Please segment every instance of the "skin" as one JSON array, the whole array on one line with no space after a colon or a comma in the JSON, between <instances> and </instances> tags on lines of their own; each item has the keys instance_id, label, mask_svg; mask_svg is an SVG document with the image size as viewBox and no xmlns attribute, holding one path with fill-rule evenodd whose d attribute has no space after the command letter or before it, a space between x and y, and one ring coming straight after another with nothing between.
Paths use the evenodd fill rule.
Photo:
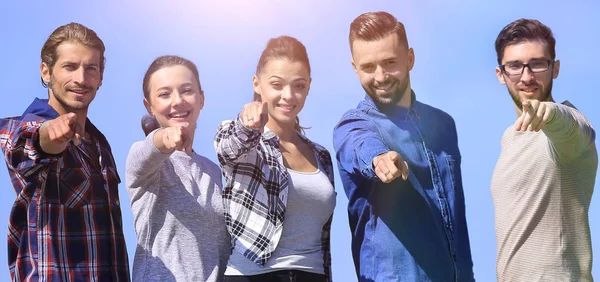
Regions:
<instances>
[{"instance_id":1,"label":"skin","mask_svg":"<svg viewBox=\"0 0 600 282\"><path fill-rule=\"evenodd\" d=\"M414 52L412 48L408 48L408 44L399 40L396 33L392 33L379 40L371 41L355 40L352 44L352 65L366 93L379 105L394 105L406 108L411 107L411 92L409 71L414 67ZM375 173L382 182L389 183L400 176L404 181L408 179L409 170L407 162L395 151L389 151L373 158L372 163Z\"/></svg>"},{"instance_id":2,"label":"skin","mask_svg":"<svg viewBox=\"0 0 600 282\"><path fill-rule=\"evenodd\" d=\"M515 123L515 130L520 131L540 131L554 115L556 109L551 92L553 79L557 78L560 70L560 61L556 60L547 71L538 73L533 73L526 67L520 76L510 76L506 74L498 67L496 67L496 75L500 82L507 87L509 93L515 104L517 119ZM502 64L513 62L529 63L533 60L546 59L551 59L546 44L537 40L532 41L525 41L506 46L502 60Z\"/></svg>"},{"instance_id":3,"label":"skin","mask_svg":"<svg viewBox=\"0 0 600 282\"><path fill-rule=\"evenodd\" d=\"M279 142L285 165L290 169L303 172L313 172L317 170L317 160L310 146L302 140L295 129L296 118L303 108L310 86L311 79L307 66L300 62L295 62L285 59L272 59L267 62L261 72L253 77L254 91L260 95L262 102L253 102L246 104L239 116L245 127L263 131L266 126L279 137Z\"/></svg>"},{"instance_id":4,"label":"skin","mask_svg":"<svg viewBox=\"0 0 600 282\"><path fill-rule=\"evenodd\" d=\"M150 88L149 99L144 100L148 113L154 116L158 122L161 128L154 135L154 143L158 150L164 153L170 153L176 150L187 152L192 152L192 148L197 119L204 104L204 94L201 90L192 72L185 66L177 65L162 68L153 73L150 78L149 83Z\"/></svg>"},{"instance_id":5,"label":"skin","mask_svg":"<svg viewBox=\"0 0 600 282\"><path fill-rule=\"evenodd\" d=\"M44 62L41 63L40 70L42 78L48 85L49 99L48 103L60 116L55 119L44 122L40 128L39 144L43 151L50 154L58 154L63 152L70 141L74 141L75 145L79 145L81 138L87 138L85 130L88 108L102 82L102 75L100 71L101 53L97 50L75 42L64 42L57 47L58 59L52 68Z\"/></svg>"}]
</instances>

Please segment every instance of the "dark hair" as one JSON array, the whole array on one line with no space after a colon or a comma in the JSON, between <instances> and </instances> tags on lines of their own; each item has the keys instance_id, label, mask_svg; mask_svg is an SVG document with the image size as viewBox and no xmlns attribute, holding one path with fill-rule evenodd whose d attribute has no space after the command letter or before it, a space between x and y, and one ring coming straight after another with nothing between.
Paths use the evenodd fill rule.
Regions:
<instances>
[{"instance_id":1,"label":"dark hair","mask_svg":"<svg viewBox=\"0 0 600 282\"><path fill-rule=\"evenodd\" d=\"M102 77L105 66L105 56L104 58L105 47L103 42L93 30L82 25L81 24L73 22L59 27L53 31L44 44L41 51L41 60L48 66L50 75L52 74L52 70L58 59L57 49L62 43L69 42L73 42L82 44L87 47L95 49L100 52L100 63L99 67L101 76ZM41 82L44 87L49 87L42 77Z\"/></svg>"},{"instance_id":2,"label":"dark hair","mask_svg":"<svg viewBox=\"0 0 600 282\"><path fill-rule=\"evenodd\" d=\"M408 47L408 41L404 25L400 22L392 15L386 12L380 11L378 12L368 12L360 15L350 24L349 40L351 51L352 53L352 45L355 40L372 41L380 40L393 33L396 33L400 43L407 47Z\"/></svg>"},{"instance_id":3,"label":"dark hair","mask_svg":"<svg viewBox=\"0 0 600 282\"><path fill-rule=\"evenodd\" d=\"M505 49L507 46L517 44L526 41L535 41L537 40L545 44L547 49L549 52L552 59L555 59L555 49L556 41L550 28L538 21L533 19L526 19L522 18L512 22L503 28L499 34L495 42L495 47L497 55L497 60L499 65L501 64Z\"/></svg>"},{"instance_id":4,"label":"dark hair","mask_svg":"<svg viewBox=\"0 0 600 282\"><path fill-rule=\"evenodd\" d=\"M311 70L306 48L300 41L292 37L286 35L270 39L267 44L260 57L256 70L257 77L261 73L268 62L273 59L287 59L293 62L302 62L307 68L310 77ZM296 116L296 121L295 130L304 134L305 127L300 126L298 116ZM254 101L261 101L261 97L258 93L254 92Z\"/></svg>"},{"instance_id":5,"label":"dark hair","mask_svg":"<svg viewBox=\"0 0 600 282\"><path fill-rule=\"evenodd\" d=\"M189 60L178 56L169 55L167 56L161 56L155 59L151 64L145 74L143 80L142 88L144 96L149 103L150 101L150 79L152 75L157 71L163 68L168 67L181 65L189 69L193 74L196 82L202 94L202 89L199 78L199 73L197 68L195 64ZM155 129L160 127L155 117L150 115L145 115L142 119L142 128L147 135Z\"/></svg>"},{"instance_id":6,"label":"dark hair","mask_svg":"<svg viewBox=\"0 0 600 282\"><path fill-rule=\"evenodd\" d=\"M146 136L156 129L160 127L160 125L154 116L149 114L145 114L142 118L141 123L142 128Z\"/></svg>"}]
</instances>

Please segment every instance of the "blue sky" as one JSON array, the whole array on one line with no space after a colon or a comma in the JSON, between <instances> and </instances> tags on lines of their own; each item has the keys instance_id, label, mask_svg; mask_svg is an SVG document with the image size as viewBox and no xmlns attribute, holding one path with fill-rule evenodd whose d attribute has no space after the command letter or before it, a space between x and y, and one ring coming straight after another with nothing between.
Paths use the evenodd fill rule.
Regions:
<instances>
[{"instance_id":1,"label":"blue sky","mask_svg":"<svg viewBox=\"0 0 600 282\"><path fill-rule=\"evenodd\" d=\"M308 137L326 147L333 154L332 129L345 111L356 106L365 94L352 68L347 37L350 22L362 12L384 10L393 14L405 24L410 45L414 48L416 60L411 76L413 88L419 100L448 112L456 121L462 160L463 181L475 276L478 281L495 281L495 259L494 210L489 188L490 179L499 153L502 132L517 119L505 87L499 83L494 74L496 59L494 41L499 31L508 23L522 17L538 19L553 29L557 42L557 58L561 60L561 73L554 83L553 94L557 101L569 100L583 112L593 125L600 126L600 113L593 109L598 105L597 87L589 83L600 77L600 57L597 52L600 45L599 19L600 1L527 1L509 0L492 2L473 0L451 1L370 1L314 0L292 1L259 0L185 1L125 1L107 0L86 3L79 1L54 1L50 4L40 1L5 1L0 10L0 34L2 50L0 54L0 85L3 91L0 117L20 115L35 97L46 98L47 92L39 83L40 50L45 40L56 27L74 21L94 29L105 42L107 62L103 84L90 108L89 117L106 136L111 144L120 175L124 180L126 156L131 145L144 137L139 120L145 112L141 87L144 72L153 59L161 55L172 54L186 57L197 64L206 96L205 108L201 111L194 147L196 151L216 162L212 141L219 121L233 118L252 97L251 79L261 52L269 38L285 34L296 37L306 45L313 70L311 90L300 117L303 125L313 127L307 131ZM336 170L337 204L334 217L332 236L333 273L335 281L356 281L350 253L350 235L346 210L347 200ZM8 216L15 197L5 165L0 165L0 237L6 236ZM119 186L125 232L130 259L133 260L136 241L129 199L124 182ZM600 261L600 196L595 192L589 212L595 261ZM0 245L0 277L8 277L5 243ZM600 266L593 269L594 276L600 277Z\"/></svg>"}]
</instances>

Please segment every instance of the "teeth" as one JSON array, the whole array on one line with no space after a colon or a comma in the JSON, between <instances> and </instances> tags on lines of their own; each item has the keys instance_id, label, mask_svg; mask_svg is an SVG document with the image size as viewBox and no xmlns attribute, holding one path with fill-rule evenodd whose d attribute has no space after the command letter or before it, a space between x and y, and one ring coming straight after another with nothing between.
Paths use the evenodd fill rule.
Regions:
<instances>
[{"instance_id":1,"label":"teeth","mask_svg":"<svg viewBox=\"0 0 600 282\"><path fill-rule=\"evenodd\" d=\"M289 110L290 110L294 108L294 106L286 106L280 105L278 106L284 109Z\"/></svg>"},{"instance_id":2,"label":"teeth","mask_svg":"<svg viewBox=\"0 0 600 282\"><path fill-rule=\"evenodd\" d=\"M184 112L186 113L182 113L172 114L171 116L174 118L186 117L188 114L188 112Z\"/></svg>"},{"instance_id":3,"label":"teeth","mask_svg":"<svg viewBox=\"0 0 600 282\"><path fill-rule=\"evenodd\" d=\"M384 90L384 91L389 89L390 88L392 84L390 84L386 85L377 87L375 88L379 90Z\"/></svg>"}]
</instances>

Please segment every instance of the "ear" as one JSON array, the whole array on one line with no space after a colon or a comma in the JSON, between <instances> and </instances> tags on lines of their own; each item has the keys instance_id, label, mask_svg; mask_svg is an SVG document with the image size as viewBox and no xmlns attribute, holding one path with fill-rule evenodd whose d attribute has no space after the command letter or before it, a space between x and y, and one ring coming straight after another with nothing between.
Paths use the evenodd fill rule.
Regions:
<instances>
[{"instance_id":1,"label":"ear","mask_svg":"<svg viewBox=\"0 0 600 282\"><path fill-rule=\"evenodd\" d=\"M204 92L202 90L200 93L200 110L202 110L204 106L205 98Z\"/></svg>"},{"instance_id":2,"label":"ear","mask_svg":"<svg viewBox=\"0 0 600 282\"><path fill-rule=\"evenodd\" d=\"M498 79L502 85L506 85L505 77L504 76L500 68L501 67L496 67L495 70L496 75Z\"/></svg>"},{"instance_id":3,"label":"ear","mask_svg":"<svg viewBox=\"0 0 600 282\"><path fill-rule=\"evenodd\" d=\"M50 76L51 71L49 67L46 63L42 62L40 66L40 72L42 80L47 84L51 81L50 80L51 74Z\"/></svg>"},{"instance_id":4,"label":"ear","mask_svg":"<svg viewBox=\"0 0 600 282\"><path fill-rule=\"evenodd\" d=\"M145 100L143 102L146 109L148 113L149 114L153 116L154 116L151 105L147 99L143 99Z\"/></svg>"},{"instance_id":5,"label":"ear","mask_svg":"<svg viewBox=\"0 0 600 282\"><path fill-rule=\"evenodd\" d=\"M560 68L560 60L556 60L553 64L552 71L552 78L555 79L558 77Z\"/></svg>"},{"instance_id":6,"label":"ear","mask_svg":"<svg viewBox=\"0 0 600 282\"><path fill-rule=\"evenodd\" d=\"M254 88L254 92L260 95L261 93L260 84L257 76L255 74L252 79L253 87Z\"/></svg>"},{"instance_id":7,"label":"ear","mask_svg":"<svg viewBox=\"0 0 600 282\"><path fill-rule=\"evenodd\" d=\"M415 57L413 48L409 48L408 53L408 70L411 71L413 69L415 61Z\"/></svg>"}]
</instances>

